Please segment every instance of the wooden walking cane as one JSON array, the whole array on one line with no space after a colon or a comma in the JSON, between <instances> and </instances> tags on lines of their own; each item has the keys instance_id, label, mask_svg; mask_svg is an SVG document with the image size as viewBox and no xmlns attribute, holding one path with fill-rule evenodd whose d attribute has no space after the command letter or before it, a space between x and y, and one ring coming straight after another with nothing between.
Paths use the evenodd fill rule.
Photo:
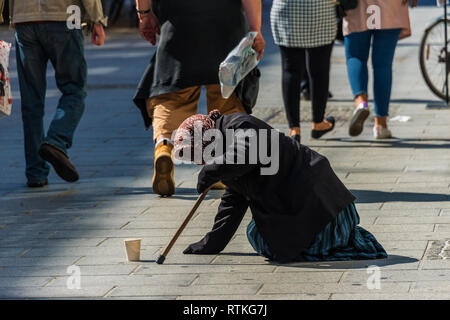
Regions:
<instances>
[{"instance_id":1,"label":"wooden walking cane","mask_svg":"<svg viewBox=\"0 0 450 320\"><path fill-rule=\"evenodd\" d=\"M186 218L173 237L170 242L167 246L164 251L158 258L156 262L158 264L163 264L166 258L166 257L177 240L191 219L202 202L211 188L213 186L211 186L201 194L197 200L194 206L191 210Z\"/></svg>"}]
</instances>

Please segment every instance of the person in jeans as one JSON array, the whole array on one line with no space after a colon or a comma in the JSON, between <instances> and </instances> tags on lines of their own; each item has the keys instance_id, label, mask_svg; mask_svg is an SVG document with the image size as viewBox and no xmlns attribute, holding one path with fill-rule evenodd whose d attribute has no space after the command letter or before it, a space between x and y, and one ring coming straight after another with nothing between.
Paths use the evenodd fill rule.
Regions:
<instances>
[{"instance_id":1,"label":"person in jeans","mask_svg":"<svg viewBox=\"0 0 450 320\"><path fill-rule=\"evenodd\" d=\"M263 54L265 43L260 31L261 27L261 0L223 0L219 1L203 0L161 0L136 0L137 8L140 21L140 32L143 38L155 45L157 34L161 34L158 47L142 79L134 100L141 111L147 128L153 125L153 136L155 144L154 171L152 186L154 193L163 196L172 196L175 190L172 134L186 118L197 113L198 105L202 87L206 88L207 107L210 112L214 107L226 114L246 111L243 105L235 93L228 100L222 97L218 74L220 64L246 34L246 17L250 31L259 32L253 46L260 60Z\"/></svg>"},{"instance_id":2,"label":"person in jeans","mask_svg":"<svg viewBox=\"0 0 450 320\"><path fill-rule=\"evenodd\" d=\"M317 139L334 129L335 119L332 117L324 118L329 92L330 65L332 48L337 35L337 21L335 4L333 0L274 0L271 12L271 25L275 43L280 47L282 62L282 84L283 98L290 130L290 136L297 141L301 141L300 116L300 98L301 84L304 75L308 72L310 79L312 108L313 112L312 137ZM305 58L307 62L307 71L305 67Z\"/></svg>"},{"instance_id":3,"label":"person in jeans","mask_svg":"<svg viewBox=\"0 0 450 320\"><path fill-rule=\"evenodd\" d=\"M392 134L387 125L392 84L392 65L398 40L410 34L410 26L408 6L408 0L359 0L357 9L347 11L347 15L344 20L345 50L346 54L348 75L354 98L356 107L349 126L349 136L357 136L362 133L365 121L370 114L368 106L368 68L367 64L371 47L372 47L372 61L374 77L375 123L373 130L373 134L376 139L384 139L391 138ZM411 0L411 7L417 6L418 0Z\"/></svg>"},{"instance_id":4,"label":"person in jeans","mask_svg":"<svg viewBox=\"0 0 450 320\"><path fill-rule=\"evenodd\" d=\"M14 1L10 2L11 21L15 29L17 69L20 87L25 149L27 185L31 187L42 187L48 184L49 163L53 166L57 174L63 179L69 182L77 181L79 177L75 168L69 160L67 151L72 145L74 133L84 112L85 106L87 67L84 55L84 36L80 29L69 29L67 19L72 16L68 12L68 7L75 5L79 7L84 19L93 23L92 34L92 43L100 46L104 44L105 34L103 28L107 21L103 14L101 0L64 0ZM48 130L45 135L43 121L46 91L47 64L50 60L54 68L57 86L62 94L58 104L56 112ZM0 8L4 8L4 0L0 0Z\"/></svg>"}]
</instances>

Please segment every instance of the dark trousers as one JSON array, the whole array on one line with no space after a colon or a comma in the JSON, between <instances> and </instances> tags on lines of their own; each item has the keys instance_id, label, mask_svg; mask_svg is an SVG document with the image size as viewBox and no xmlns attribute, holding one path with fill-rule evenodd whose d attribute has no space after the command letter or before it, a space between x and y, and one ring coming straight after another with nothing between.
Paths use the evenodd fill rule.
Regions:
<instances>
[{"instance_id":1,"label":"dark trousers","mask_svg":"<svg viewBox=\"0 0 450 320\"><path fill-rule=\"evenodd\" d=\"M305 74L309 74L310 80L313 122L318 123L323 121L328 98L330 74L330 66L333 43L332 44L315 48L291 48L280 46L282 62L282 84L283 98L289 125L290 128L296 127L300 127L300 99L301 83ZM305 58L306 60L306 71L305 68Z\"/></svg>"},{"instance_id":2,"label":"dark trousers","mask_svg":"<svg viewBox=\"0 0 450 320\"><path fill-rule=\"evenodd\" d=\"M41 143L48 143L65 153L71 147L74 133L78 125L85 108L87 67L84 56L84 38L81 30L68 30L65 22L51 22L39 24L19 24L15 26L17 66L21 97L21 104L24 135L26 166L26 175L29 182L40 182L46 179L49 172L49 165L37 155ZM50 60L54 68L57 86L62 94L54 117L46 134L45 135L43 121L46 91L47 65Z\"/></svg>"}]
</instances>

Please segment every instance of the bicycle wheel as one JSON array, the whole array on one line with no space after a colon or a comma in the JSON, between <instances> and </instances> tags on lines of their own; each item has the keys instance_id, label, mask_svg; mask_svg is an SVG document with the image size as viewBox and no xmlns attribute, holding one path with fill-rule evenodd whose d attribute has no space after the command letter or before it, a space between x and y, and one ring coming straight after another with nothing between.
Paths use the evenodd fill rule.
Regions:
<instances>
[{"instance_id":1,"label":"bicycle wheel","mask_svg":"<svg viewBox=\"0 0 450 320\"><path fill-rule=\"evenodd\" d=\"M449 69L448 67L449 57L446 58L444 41L445 23L444 19L440 19L429 28L426 31L422 39L420 50L420 64L421 72L426 83L432 92L440 98L444 100L446 99L446 73ZM449 24L449 34L450 36L450 21Z\"/></svg>"}]
</instances>

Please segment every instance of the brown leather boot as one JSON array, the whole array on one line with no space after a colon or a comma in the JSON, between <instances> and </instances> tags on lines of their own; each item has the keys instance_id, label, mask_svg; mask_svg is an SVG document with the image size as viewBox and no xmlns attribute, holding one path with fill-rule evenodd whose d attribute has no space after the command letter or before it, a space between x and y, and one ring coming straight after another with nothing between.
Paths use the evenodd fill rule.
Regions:
<instances>
[{"instance_id":1,"label":"brown leather boot","mask_svg":"<svg viewBox=\"0 0 450 320\"><path fill-rule=\"evenodd\" d=\"M154 175L153 178L152 187L154 192L162 196L172 196L175 192L174 169L174 164L172 159L172 155L173 145L166 140L158 144L155 149Z\"/></svg>"}]
</instances>

